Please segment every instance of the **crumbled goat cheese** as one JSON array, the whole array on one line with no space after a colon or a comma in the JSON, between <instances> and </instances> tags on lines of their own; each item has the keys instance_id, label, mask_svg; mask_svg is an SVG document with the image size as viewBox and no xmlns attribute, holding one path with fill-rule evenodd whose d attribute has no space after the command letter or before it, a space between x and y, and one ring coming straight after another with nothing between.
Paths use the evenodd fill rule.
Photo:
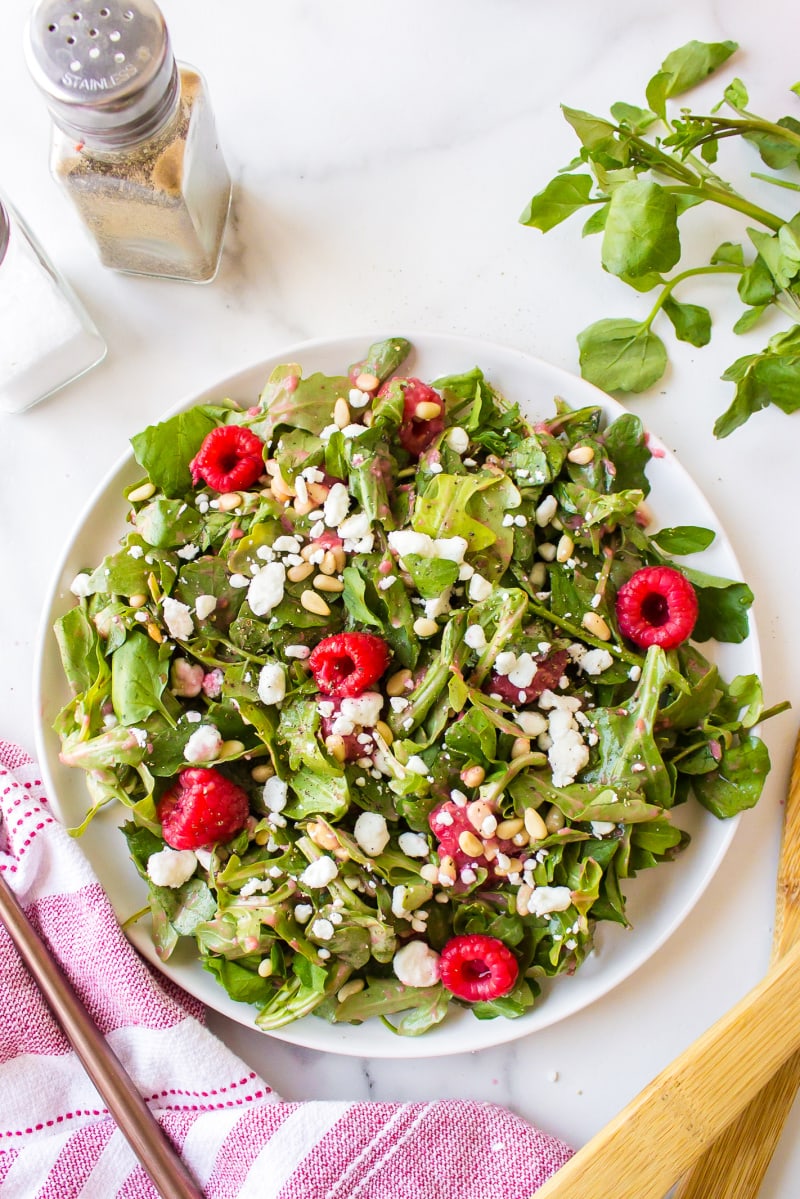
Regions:
<instances>
[{"instance_id":1,"label":"crumbled goat cheese","mask_svg":"<svg viewBox=\"0 0 800 1199\"><path fill-rule=\"evenodd\" d=\"M428 772L428 767L425 762L420 756L415 754L410 756L406 764L407 770L419 775L426 776Z\"/></svg>"},{"instance_id":2,"label":"crumbled goat cheese","mask_svg":"<svg viewBox=\"0 0 800 1199\"><path fill-rule=\"evenodd\" d=\"M147 875L156 886L178 888L192 876L196 868L198 859L192 850L176 850L169 847L149 856L147 864Z\"/></svg>"},{"instance_id":3,"label":"crumbled goat cheese","mask_svg":"<svg viewBox=\"0 0 800 1199\"><path fill-rule=\"evenodd\" d=\"M468 545L467 539L461 536L455 536L447 538L437 538L432 541L432 557L449 561L459 564L463 562Z\"/></svg>"},{"instance_id":4,"label":"crumbled goat cheese","mask_svg":"<svg viewBox=\"0 0 800 1199\"><path fill-rule=\"evenodd\" d=\"M468 586L468 596L471 601L475 602L479 602L488 598L492 592L492 584L477 572L471 576Z\"/></svg>"},{"instance_id":5,"label":"crumbled goat cheese","mask_svg":"<svg viewBox=\"0 0 800 1199\"><path fill-rule=\"evenodd\" d=\"M286 689L286 677L283 667L280 663L268 662L261 669L258 682L258 695L262 703L269 706L281 703L285 697Z\"/></svg>"},{"instance_id":6,"label":"crumbled goat cheese","mask_svg":"<svg viewBox=\"0 0 800 1199\"><path fill-rule=\"evenodd\" d=\"M288 798L288 787L286 781L282 780L275 775L266 780L263 790L263 800L267 809L272 812L280 812L285 808Z\"/></svg>"},{"instance_id":7,"label":"crumbled goat cheese","mask_svg":"<svg viewBox=\"0 0 800 1199\"><path fill-rule=\"evenodd\" d=\"M307 659L310 655L310 648L301 644L286 645L284 652L287 657L302 660Z\"/></svg>"},{"instance_id":8,"label":"crumbled goat cheese","mask_svg":"<svg viewBox=\"0 0 800 1199\"><path fill-rule=\"evenodd\" d=\"M184 560L189 561L195 558L199 552L199 547L193 543L189 543L177 550L177 556Z\"/></svg>"},{"instance_id":9,"label":"crumbled goat cheese","mask_svg":"<svg viewBox=\"0 0 800 1199\"><path fill-rule=\"evenodd\" d=\"M189 606L170 597L165 597L163 601L163 610L164 620L170 636L178 640L185 640L192 636L194 626Z\"/></svg>"},{"instance_id":10,"label":"crumbled goat cheese","mask_svg":"<svg viewBox=\"0 0 800 1199\"><path fill-rule=\"evenodd\" d=\"M409 831L401 834L398 839L399 847L403 853L412 858L425 858L428 854L428 843L426 837L421 834Z\"/></svg>"},{"instance_id":11,"label":"crumbled goat cheese","mask_svg":"<svg viewBox=\"0 0 800 1199\"><path fill-rule=\"evenodd\" d=\"M205 672L203 666L194 664L183 658L176 658L172 663L170 669L170 689L177 697L194 698L201 692Z\"/></svg>"},{"instance_id":12,"label":"crumbled goat cheese","mask_svg":"<svg viewBox=\"0 0 800 1199\"><path fill-rule=\"evenodd\" d=\"M352 539L357 540L366 536L370 531L370 521L368 515L362 512L358 512L348 517L340 523L337 529L338 536L344 539Z\"/></svg>"},{"instance_id":13,"label":"crumbled goat cheese","mask_svg":"<svg viewBox=\"0 0 800 1199\"><path fill-rule=\"evenodd\" d=\"M373 857L382 853L389 841L390 837L386 820L383 816L377 813L364 811L358 817L354 826L354 837L361 848L368 856Z\"/></svg>"},{"instance_id":14,"label":"crumbled goat cheese","mask_svg":"<svg viewBox=\"0 0 800 1199\"><path fill-rule=\"evenodd\" d=\"M472 649L479 651L485 648L487 643L485 633L481 625L469 625L466 630L464 640L467 645Z\"/></svg>"},{"instance_id":15,"label":"crumbled goat cheese","mask_svg":"<svg viewBox=\"0 0 800 1199\"><path fill-rule=\"evenodd\" d=\"M523 711L517 717L517 722L524 735L530 737L537 737L546 731L547 727L547 719L541 712Z\"/></svg>"},{"instance_id":16,"label":"crumbled goat cheese","mask_svg":"<svg viewBox=\"0 0 800 1199\"><path fill-rule=\"evenodd\" d=\"M394 956L393 963L394 972L400 982L407 986L422 987L432 986L440 979L440 956L424 941L414 940L401 947Z\"/></svg>"},{"instance_id":17,"label":"crumbled goat cheese","mask_svg":"<svg viewBox=\"0 0 800 1199\"><path fill-rule=\"evenodd\" d=\"M606 821L592 821L591 826L592 832L595 837L601 838L611 833L615 830L616 826L614 822Z\"/></svg>"},{"instance_id":18,"label":"crumbled goat cheese","mask_svg":"<svg viewBox=\"0 0 800 1199\"><path fill-rule=\"evenodd\" d=\"M217 598L213 595L204 595L197 596L195 603L195 611L198 618L202 620L206 619L216 610L217 604Z\"/></svg>"},{"instance_id":19,"label":"crumbled goat cheese","mask_svg":"<svg viewBox=\"0 0 800 1199\"><path fill-rule=\"evenodd\" d=\"M508 674L509 681L516 687L523 689L528 687L532 682L538 668L536 663L529 653L523 652L517 659L515 666Z\"/></svg>"},{"instance_id":20,"label":"crumbled goat cheese","mask_svg":"<svg viewBox=\"0 0 800 1199\"><path fill-rule=\"evenodd\" d=\"M297 554L300 549L300 542L296 537L289 535L282 535L277 537L273 543L273 550L277 552Z\"/></svg>"},{"instance_id":21,"label":"crumbled goat cheese","mask_svg":"<svg viewBox=\"0 0 800 1199\"><path fill-rule=\"evenodd\" d=\"M339 875L338 865L332 857L322 856L308 865L300 876L299 881L302 886L313 889L325 887Z\"/></svg>"},{"instance_id":22,"label":"crumbled goat cheese","mask_svg":"<svg viewBox=\"0 0 800 1199\"><path fill-rule=\"evenodd\" d=\"M609 668L613 663L613 658L609 651L597 647L586 651L576 658L577 665L581 671L590 676L597 676Z\"/></svg>"},{"instance_id":23,"label":"crumbled goat cheese","mask_svg":"<svg viewBox=\"0 0 800 1199\"><path fill-rule=\"evenodd\" d=\"M90 581L90 575L86 572L79 572L73 579L70 585L70 590L77 598L84 598L92 593Z\"/></svg>"},{"instance_id":24,"label":"crumbled goat cheese","mask_svg":"<svg viewBox=\"0 0 800 1199\"><path fill-rule=\"evenodd\" d=\"M540 916L553 912L566 910L572 902L571 890L564 886L541 886L535 888L528 902L528 910L530 914Z\"/></svg>"},{"instance_id":25,"label":"crumbled goat cheese","mask_svg":"<svg viewBox=\"0 0 800 1199\"><path fill-rule=\"evenodd\" d=\"M265 616L283 600L286 573L284 564L276 561L266 564L258 570L249 583L247 599L250 607L256 616Z\"/></svg>"},{"instance_id":26,"label":"crumbled goat cheese","mask_svg":"<svg viewBox=\"0 0 800 1199\"><path fill-rule=\"evenodd\" d=\"M195 763L212 761L216 759L223 741L222 735L214 725L201 725L190 736L184 749L184 758L186 762Z\"/></svg>"},{"instance_id":27,"label":"crumbled goat cheese","mask_svg":"<svg viewBox=\"0 0 800 1199\"><path fill-rule=\"evenodd\" d=\"M497 674L503 676L508 676L511 671L514 670L517 664L517 655L512 651L502 651L496 657L494 666Z\"/></svg>"},{"instance_id":28,"label":"crumbled goat cheese","mask_svg":"<svg viewBox=\"0 0 800 1199\"><path fill-rule=\"evenodd\" d=\"M313 908L310 904L300 903L294 907L294 915L299 924L306 924L313 914Z\"/></svg>"},{"instance_id":29,"label":"crumbled goat cheese","mask_svg":"<svg viewBox=\"0 0 800 1199\"><path fill-rule=\"evenodd\" d=\"M310 927L310 934L320 940L326 941L332 939L334 932L334 927L330 920L323 918L317 918Z\"/></svg>"},{"instance_id":30,"label":"crumbled goat cheese","mask_svg":"<svg viewBox=\"0 0 800 1199\"><path fill-rule=\"evenodd\" d=\"M398 554L401 559L406 555L412 554L424 558L432 558L433 548L433 540L429 535L409 530L398 530L388 533L388 541L391 548Z\"/></svg>"},{"instance_id":31,"label":"crumbled goat cheese","mask_svg":"<svg viewBox=\"0 0 800 1199\"><path fill-rule=\"evenodd\" d=\"M326 498L323 507L323 518L326 525L330 528L334 528L341 524L347 515L349 504L349 496L347 488L344 483L338 482L333 485Z\"/></svg>"},{"instance_id":32,"label":"crumbled goat cheese","mask_svg":"<svg viewBox=\"0 0 800 1199\"><path fill-rule=\"evenodd\" d=\"M339 711L341 717L363 727L372 727L378 722L383 704L383 696L377 692L366 691L357 696L345 697L341 700Z\"/></svg>"},{"instance_id":33,"label":"crumbled goat cheese","mask_svg":"<svg viewBox=\"0 0 800 1199\"><path fill-rule=\"evenodd\" d=\"M466 452L469 446L469 436L465 430L459 426L453 426L448 431L445 437L445 441L448 447L456 453L460 455Z\"/></svg>"}]
</instances>

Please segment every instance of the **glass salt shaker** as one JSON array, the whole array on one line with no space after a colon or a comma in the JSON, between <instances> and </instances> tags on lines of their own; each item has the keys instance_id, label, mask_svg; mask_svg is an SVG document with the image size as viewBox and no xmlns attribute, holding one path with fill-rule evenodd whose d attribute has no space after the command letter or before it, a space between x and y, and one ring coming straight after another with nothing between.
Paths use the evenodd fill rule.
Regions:
<instances>
[{"instance_id":1,"label":"glass salt shaker","mask_svg":"<svg viewBox=\"0 0 800 1199\"><path fill-rule=\"evenodd\" d=\"M198 282L211 281L217 272L231 197L231 180L219 145L205 81L195 69L175 61L165 20L153 0L86 0L69 8L64 0L37 0L28 25L26 51L29 68L48 105L53 122L50 167L55 178L72 201L97 246L103 264L123 272Z\"/></svg>"},{"instance_id":2,"label":"glass salt shaker","mask_svg":"<svg viewBox=\"0 0 800 1199\"><path fill-rule=\"evenodd\" d=\"M104 340L68 285L55 269L18 213L8 202L0 199L0 411L19 412L31 406L78 377L102 360L107 352Z\"/></svg>"}]
</instances>

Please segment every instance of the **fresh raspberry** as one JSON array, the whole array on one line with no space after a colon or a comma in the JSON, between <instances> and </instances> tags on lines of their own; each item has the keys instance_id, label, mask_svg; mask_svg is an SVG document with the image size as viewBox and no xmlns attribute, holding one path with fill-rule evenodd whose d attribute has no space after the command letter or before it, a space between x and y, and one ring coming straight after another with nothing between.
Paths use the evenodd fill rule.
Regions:
<instances>
[{"instance_id":1,"label":"fresh raspberry","mask_svg":"<svg viewBox=\"0 0 800 1199\"><path fill-rule=\"evenodd\" d=\"M212 430L205 438L197 454L189 465L193 482L196 486L200 480L217 492L223 493L250 487L264 471L263 441L250 430L236 425L223 425Z\"/></svg>"},{"instance_id":2,"label":"fresh raspberry","mask_svg":"<svg viewBox=\"0 0 800 1199\"><path fill-rule=\"evenodd\" d=\"M678 646L691 635L698 616L698 602L694 588L687 578L676 569L665 566L653 566L637 570L619 590L616 601L616 611L621 633L636 645L645 648L655 645L668 649Z\"/></svg>"},{"instance_id":3,"label":"fresh raspberry","mask_svg":"<svg viewBox=\"0 0 800 1199\"><path fill-rule=\"evenodd\" d=\"M308 663L320 690L332 696L355 696L371 686L382 676L389 663L390 651L385 641L377 635L358 632L334 634L319 642L308 659Z\"/></svg>"},{"instance_id":4,"label":"fresh raspberry","mask_svg":"<svg viewBox=\"0 0 800 1199\"><path fill-rule=\"evenodd\" d=\"M519 972L519 966L513 954L501 940L487 935L473 934L453 937L443 947L440 957L440 976L444 987L457 997L470 1002L489 1001L508 994L514 988Z\"/></svg>"},{"instance_id":5,"label":"fresh raspberry","mask_svg":"<svg viewBox=\"0 0 800 1199\"><path fill-rule=\"evenodd\" d=\"M162 796L157 805L157 814L162 826L162 834L167 844L178 850L195 849L219 842L228 841L244 827L249 814L249 801L246 792L214 768L196 767L182 770L175 784Z\"/></svg>"},{"instance_id":6,"label":"fresh raspberry","mask_svg":"<svg viewBox=\"0 0 800 1199\"><path fill-rule=\"evenodd\" d=\"M488 694L499 695L502 700L515 707L527 705L539 698L544 691L556 689L569 661L569 656L566 650L559 650L549 655L535 656L537 669L532 681L527 687L518 687L506 676L492 671L484 688Z\"/></svg>"},{"instance_id":7,"label":"fresh raspberry","mask_svg":"<svg viewBox=\"0 0 800 1199\"><path fill-rule=\"evenodd\" d=\"M418 457L423 451L444 429L444 404L441 396L432 388L418 379L413 377L405 379L394 379L383 385L378 394L383 395L389 387L400 386L403 392L404 407L402 420L398 433L399 439L404 448L414 457ZM421 417L417 415L418 406L422 403L436 405L439 414L431 417Z\"/></svg>"},{"instance_id":8,"label":"fresh raspberry","mask_svg":"<svg viewBox=\"0 0 800 1199\"><path fill-rule=\"evenodd\" d=\"M483 837L475 828L469 818L467 805L460 806L454 800L447 800L436 807L429 813L428 822L432 832L439 842L437 849L440 859L450 857L454 860L457 872L456 889L460 889L460 871L465 868L485 868L491 880L496 878L497 853L511 858L516 856L519 851L511 839L501 839L494 836ZM459 844L459 838L466 831L477 837L492 856L488 857L484 854L474 857L464 853Z\"/></svg>"}]
</instances>

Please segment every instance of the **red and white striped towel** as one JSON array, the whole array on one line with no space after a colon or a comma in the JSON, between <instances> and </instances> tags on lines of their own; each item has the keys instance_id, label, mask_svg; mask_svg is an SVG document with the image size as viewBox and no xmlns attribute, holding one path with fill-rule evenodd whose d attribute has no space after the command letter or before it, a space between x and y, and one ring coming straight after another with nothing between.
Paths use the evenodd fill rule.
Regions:
<instances>
[{"instance_id":1,"label":"red and white striped towel","mask_svg":"<svg viewBox=\"0 0 800 1199\"><path fill-rule=\"evenodd\" d=\"M570 1157L570 1149L497 1105L451 1100L428 1103L284 1102L202 1025L203 1007L150 969L122 935L108 900L79 849L50 813L35 764L17 747L0 740L0 867L36 926L209 1199L487 1199L525 1199ZM153 1199L157 1196L20 962L4 928L0 927L0 1194L7 1199Z\"/></svg>"}]
</instances>

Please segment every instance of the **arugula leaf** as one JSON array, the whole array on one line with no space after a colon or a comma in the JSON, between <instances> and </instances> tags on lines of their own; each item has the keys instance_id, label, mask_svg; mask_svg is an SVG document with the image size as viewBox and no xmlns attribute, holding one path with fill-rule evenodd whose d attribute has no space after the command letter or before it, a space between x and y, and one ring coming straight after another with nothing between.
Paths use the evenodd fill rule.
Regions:
<instances>
[{"instance_id":1,"label":"arugula leaf","mask_svg":"<svg viewBox=\"0 0 800 1199\"><path fill-rule=\"evenodd\" d=\"M131 443L135 459L147 473L152 483L168 497L173 498L181 496L193 486L189 464L198 451L205 437L217 425L214 410L203 406L197 406L184 413L180 413L164 422L147 428L132 438Z\"/></svg>"}]
</instances>

